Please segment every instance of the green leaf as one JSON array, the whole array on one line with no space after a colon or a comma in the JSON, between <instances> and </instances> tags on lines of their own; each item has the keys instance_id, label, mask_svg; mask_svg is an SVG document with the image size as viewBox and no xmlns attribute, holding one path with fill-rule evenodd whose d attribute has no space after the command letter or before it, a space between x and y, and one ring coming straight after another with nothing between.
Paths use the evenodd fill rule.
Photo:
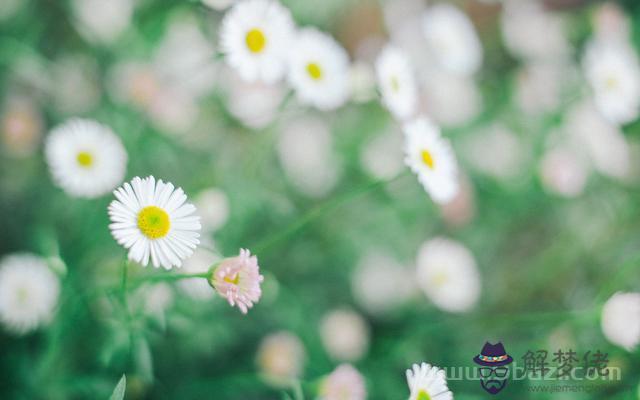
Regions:
<instances>
[{"instance_id":1,"label":"green leaf","mask_svg":"<svg viewBox=\"0 0 640 400\"><path fill-rule=\"evenodd\" d=\"M123 374L122 376L111 395L109 400L123 400L124 398L126 386L126 376Z\"/></svg>"}]
</instances>

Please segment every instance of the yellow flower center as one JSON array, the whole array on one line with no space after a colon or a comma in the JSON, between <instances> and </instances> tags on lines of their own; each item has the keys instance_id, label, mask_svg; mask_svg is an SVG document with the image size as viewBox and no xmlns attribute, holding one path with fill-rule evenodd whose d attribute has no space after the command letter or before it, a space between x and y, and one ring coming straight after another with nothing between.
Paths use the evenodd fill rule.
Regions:
<instances>
[{"instance_id":1,"label":"yellow flower center","mask_svg":"<svg viewBox=\"0 0 640 400\"><path fill-rule=\"evenodd\" d=\"M166 236L171 226L169 216L165 210L155 206L147 206L140 211L138 215L137 222L138 227L145 236L151 239L157 239Z\"/></svg>"},{"instance_id":2,"label":"yellow flower center","mask_svg":"<svg viewBox=\"0 0 640 400\"><path fill-rule=\"evenodd\" d=\"M253 28L247 33L245 38L247 46L251 52L256 53L261 52L264 48L266 44L266 38L264 34L261 30L257 28Z\"/></svg>"},{"instance_id":3,"label":"yellow flower center","mask_svg":"<svg viewBox=\"0 0 640 400\"><path fill-rule=\"evenodd\" d=\"M422 160L426 166L427 165L430 169L434 169L435 165L431 152L425 149L426 150L422 150L421 154Z\"/></svg>"},{"instance_id":4,"label":"yellow flower center","mask_svg":"<svg viewBox=\"0 0 640 400\"><path fill-rule=\"evenodd\" d=\"M322 79L323 73L322 69L321 68L318 63L312 62L307 64L306 69L310 77L316 81Z\"/></svg>"},{"instance_id":5,"label":"yellow flower center","mask_svg":"<svg viewBox=\"0 0 640 400\"><path fill-rule=\"evenodd\" d=\"M449 279L448 276L445 272L439 272L432 277L432 283L437 287L441 287L447 283Z\"/></svg>"},{"instance_id":6,"label":"yellow flower center","mask_svg":"<svg viewBox=\"0 0 640 400\"><path fill-rule=\"evenodd\" d=\"M230 283L236 285L239 283L240 274L238 273L233 277L225 276L223 280L228 283Z\"/></svg>"},{"instance_id":7,"label":"yellow flower center","mask_svg":"<svg viewBox=\"0 0 640 400\"><path fill-rule=\"evenodd\" d=\"M81 167L88 168L92 166L94 161L93 157L90 153L85 151L81 151L76 155L77 162Z\"/></svg>"},{"instance_id":8,"label":"yellow flower center","mask_svg":"<svg viewBox=\"0 0 640 400\"><path fill-rule=\"evenodd\" d=\"M26 303L29 297L29 292L27 288L23 287L19 287L17 290L16 295L16 299L21 305Z\"/></svg>"},{"instance_id":9,"label":"yellow flower center","mask_svg":"<svg viewBox=\"0 0 640 400\"><path fill-rule=\"evenodd\" d=\"M416 400L431 400L431 398L429 394L424 390L420 390L417 395Z\"/></svg>"},{"instance_id":10,"label":"yellow flower center","mask_svg":"<svg viewBox=\"0 0 640 400\"><path fill-rule=\"evenodd\" d=\"M397 77L396 76L392 76L394 77L391 77L390 85L393 92L397 92L399 91L399 87L400 85Z\"/></svg>"},{"instance_id":11,"label":"yellow flower center","mask_svg":"<svg viewBox=\"0 0 640 400\"><path fill-rule=\"evenodd\" d=\"M615 89L618 85L618 81L616 77L612 76L611 76L606 79L605 84L606 88L612 90L610 89Z\"/></svg>"}]
</instances>

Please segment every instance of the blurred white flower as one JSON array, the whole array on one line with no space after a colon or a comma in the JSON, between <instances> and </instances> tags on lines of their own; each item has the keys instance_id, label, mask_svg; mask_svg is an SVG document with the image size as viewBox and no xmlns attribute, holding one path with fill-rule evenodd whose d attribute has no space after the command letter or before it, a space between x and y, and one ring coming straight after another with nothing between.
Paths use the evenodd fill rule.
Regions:
<instances>
[{"instance_id":1,"label":"blurred white flower","mask_svg":"<svg viewBox=\"0 0 640 400\"><path fill-rule=\"evenodd\" d=\"M332 110L344 104L350 95L349 72L349 60L346 51L330 36L313 28L305 28L298 31L293 45L289 52L289 81L294 88L300 101L313 106L321 110Z\"/></svg>"},{"instance_id":2,"label":"blurred white flower","mask_svg":"<svg viewBox=\"0 0 640 400\"><path fill-rule=\"evenodd\" d=\"M531 115L537 115L556 111L561 104L561 97L569 79L576 76L576 71L570 67L564 64L540 62L533 62L527 64L518 71L516 78L515 94L517 103L521 110Z\"/></svg>"},{"instance_id":3,"label":"blurred white flower","mask_svg":"<svg viewBox=\"0 0 640 400\"><path fill-rule=\"evenodd\" d=\"M306 357L305 349L302 343L298 337L292 333L285 331L281 331L267 336L262 340L257 353L257 363L260 371L270 384L281 386L290 386L291 382L302 374Z\"/></svg>"},{"instance_id":4,"label":"blurred white flower","mask_svg":"<svg viewBox=\"0 0 640 400\"><path fill-rule=\"evenodd\" d=\"M195 99L191 94L180 88L168 86L162 86L157 94L152 100L147 110L149 118L154 125L159 129L168 133L179 135L188 133L195 123L200 113L200 110Z\"/></svg>"},{"instance_id":5,"label":"blurred white flower","mask_svg":"<svg viewBox=\"0 0 640 400\"><path fill-rule=\"evenodd\" d=\"M482 108L482 97L473 79L466 77L462 77L440 71L433 70L423 75L424 85L423 94L426 112L439 124L446 127L455 127L463 125L477 116Z\"/></svg>"},{"instance_id":6,"label":"blurred white flower","mask_svg":"<svg viewBox=\"0 0 640 400\"><path fill-rule=\"evenodd\" d=\"M560 16L552 14L544 9L544 5L537 1L510 0L505 2L501 23L503 39L509 51L514 55L528 61L552 61L565 60L571 54L571 48L564 31L564 22Z\"/></svg>"},{"instance_id":7,"label":"blurred white flower","mask_svg":"<svg viewBox=\"0 0 640 400\"><path fill-rule=\"evenodd\" d=\"M602 309L601 324L603 332L606 338L612 343L622 347L629 351L633 351L640 343L640 293L626 293L618 292L608 299Z\"/></svg>"},{"instance_id":8,"label":"blurred white flower","mask_svg":"<svg viewBox=\"0 0 640 400\"><path fill-rule=\"evenodd\" d=\"M373 251L365 254L359 261L352 275L351 285L354 298L358 303L369 312L376 315L387 314L396 309L406 301L413 291L413 284L410 271L393 258L383 253Z\"/></svg>"},{"instance_id":9,"label":"blurred white flower","mask_svg":"<svg viewBox=\"0 0 640 400\"><path fill-rule=\"evenodd\" d=\"M43 259L35 255L27 253L15 253L5 256L0 262L0 320L7 330L18 335L22 335L34 330L46 324L52 319L58 300L60 289L60 283L58 278L48 267Z\"/></svg>"},{"instance_id":10,"label":"blurred white flower","mask_svg":"<svg viewBox=\"0 0 640 400\"><path fill-rule=\"evenodd\" d=\"M524 164L529 157L521 138L520 138L505 126L499 123L495 123L488 127L480 130L467 138L463 147L465 156L474 167L481 172L496 179L504 181L509 181L521 175L523 171Z\"/></svg>"},{"instance_id":11,"label":"blurred white flower","mask_svg":"<svg viewBox=\"0 0 640 400\"><path fill-rule=\"evenodd\" d=\"M261 284L265 278L260 274L257 256L251 255L249 250L241 249L239 255L235 257L226 258L220 262L213 273L210 283L216 290L220 296L225 297L231 306L237 306L243 314L247 314L248 310L253 307L254 303L258 302L262 294Z\"/></svg>"},{"instance_id":12,"label":"blurred white flower","mask_svg":"<svg viewBox=\"0 0 640 400\"><path fill-rule=\"evenodd\" d=\"M305 194L312 197L322 197L329 193L337 183L340 171L333 149L333 141L329 127L324 120L314 117L304 117L289 122L282 130L277 146L279 158L287 176L298 189Z\"/></svg>"},{"instance_id":13,"label":"blurred white flower","mask_svg":"<svg viewBox=\"0 0 640 400\"><path fill-rule=\"evenodd\" d=\"M341 361L353 362L362 358L368 352L370 337L369 327L365 319L359 314L353 311L346 309L338 309L330 312L323 317L321 322L319 331L322 342L327 352L333 359Z\"/></svg>"},{"instance_id":14,"label":"blurred white flower","mask_svg":"<svg viewBox=\"0 0 640 400\"><path fill-rule=\"evenodd\" d=\"M563 128L572 140L574 145L584 149L596 170L605 175L620 180L624 180L629 176L631 163L629 146L625 137L619 129L600 115L591 101L584 101L574 106L568 113Z\"/></svg>"},{"instance_id":15,"label":"blurred white flower","mask_svg":"<svg viewBox=\"0 0 640 400\"><path fill-rule=\"evenodd\" d=\"M139 62L121 62L114 65L111 69L109 75L109 93L118 101L132 104L142 110L147 110L153 101L159 94L161 90L161 85L151 64Z\"/></svg>"},{"instance_id":16,"label":"blurred white flower","mask_svg":"<svg viewBox=\"0 0 640 400\"><path fill-rule=\"evenodd\" d=\"M225 14L220 31L220 47L225 56L226 63L232 68L245 80L253 82L260 81L267 83L274 83L283 77L286 71L286 57L290 49L294 26L289 10L274 0L246 0L237 3Z\"/></svg>"},{"instance_id":17,"label":"blurred white flower","mask_svg":"<svg viewBox=\"0 0 640 400\"><path fill-rule=\"evenodd\" d=\"M25 3L25 0L3 0L0 4L0 21L5 21L14 15L22 8Z\"/></svg>"},{"instance_id":18,"label":"blurred white flower","mask_svg":"<svg viewBox=\"0 0 640 400\"><path fill-rule=\"evenodd\" d=\"M402 171L404 167L402 145L402 134L394 129L388 129L381 134L376 135L363 145L360 157L360 163L363 169L371 176L378 179L390 179L396 176Z\"/></svg>"},{"instance_id":19,"label":"blurred white flower","mask_svg":"<svg viewBox=\"0 0 640 400\"><path fill-rule=\"evenodd\" d=\"M620 6L613 2L609 1L598 5L593 16L593 23L596 36L600 39L607 40L618 40L627 41L631 32L629 18L620 7Z\"/></svg>"},{"instance_id":20,"label":"blurred white flower","mask_svg":"<svg viewBox=\"0 0 640 400\"><path fill-rule=\"evenodd\" d=\"M368 63L361 61L356 61L351 66L349 71L351 99L355 102L363 103L372 100L376 97L376 80L373 68Z\"/></svg>"},{"instance_id":21,"label":"blurred white flower","mask_svg":"<svg viewBox=\"0 0 640 400\"><path fill-rule=\"evenodd\" d=\"M136 294L140 297L145 312L152 315L162 317L167 309L173 304L174 296L171 286L166 283L157 283L155 284L146 284L139 288Z\"/></svg>"},{"instance_id":22,"label":"blurred white flower","mask_svg":"<svg viewBox=\"0 0 640 400\"><path fill-rule=\"evenodd\" d=\"M99 105L100 101L101 93L98 71L98 66L95 60L85 55L67 55L55 61L51 68L52 78L50 84L50 88L53 99L52 103L56 109L65 114L81 114L92 110Z\"/></svg>"},{"instance_id":23,"label":"blurred white flower","mask_svg":"<svg viewBox=\"0 0 640 400\"><path fill-rule=\"evenodd\" d=\"M194 200L194 204L199 211L201 225L204 231L215 231L222 227L226 222L229 216L230 210L229 200L225 192L217 188L212 187L204 190L199 193Z\"/></svg>"},{"instance_id":24,"label":"blurred white flower","mask_svg":"<svg viewBox=\"0 0 640 400\"><path fill-rule=\"evenodd\" d=\"M566 197L575 197L581 194L584 190L590 169L588 163L584 158L581 153L565 145L550 147L544 154L541 162L540 169L541 181L547 191Z\"/></svg>"},{"instance_id":25,"label":"blurred white flower","mask_svg":"<svg viewBox=\"0 0 640 400\"><path fill-rule=\"evenodd\" d=\"M438 203L446 203L452 200L457 193L459 188L457 175L458 171L456 159L448 140L442 137L438 127L425 117L421 117L413 121L405 124L403 128L405 136L405 163L417 176L421 184L434 201Z\"/></svg>"},{"instance_id":26,"label":"blurred white flower","mask_svg":"<svg viewBox=\"0 0 640 400\"><path fill-rule=\"evenodd\" d=\"M107 126L92 120L80 119L71 119L53 129L46 139L45 148L45 156L55 183L72 197L79 197L94 198L108 193L121 183L126 172L127 154L118 136Z\"/></svg>"},{"instance_id":27,"label":"blurred white flower","mask_svg":"<svg viewBox=\"0 0 640 400\"><path fill-rule=\"evenodd\" d=\"M439 205L442 217L448 226L459 227L468 223L474 218L476 211L474 192L472 184L467 176L464 174L459 177L459 190L455 197L450 202Z\"/></svg>"},{"instance_id":28,"label":"blurred white flower","mask_svg":"<svg viewBox=\"0 0 640 400\"><path fill-rule=\"evenodd\" d=\"M427 399L442 400L453 400L453 395L448 388L445 373L442 369L423 362L421 365L413 364L412 368L406 371L407 380L410 391L410 395L409 400L423 400Z\"/></svg>"},{"instance_id":29,"label":"blurred white flower","mask_svg":"<svg viewBox=\"0 0 640 400\"><path fill-rule=\"evenodd\" d=\"M110 203L108 210L111 221L109 227L113 236L117 242L129 250L128 257L144 266L148 265L150 260L156 268L160 266L168 270L175 266L180 267L183 260L190 256L199 243L198 237L200 228L199 217L193 215L197 209L191 203L187 203L187 197L181 188L175 188L173 184L160 180L156 181L153 175L143 179L136 177L114 191L116 199Z\"/></svg>"},{"instance_id":30,"label":"blurred white flower","mask_svg":"<svg viewBox=\"0 0 640 400\"><path fill-rule=\"evenodd\" d=\"M438 237L424 243L419 250L417 258L417 282L428 298L432 300L434 304L445 311L452 312L465 312L473 308L479 299L481 290L480 275L474 258L470 251L460 243L446 238Z\"/></svg>"},{"instance_id":31,"label":"blurred white flower","mask_svg":"<svg viewBox=\"0 0 640 400\"><path fill-rule=\"evenodd\" d=\"M481 67L482 59L482 47L473 25L467 16L452 4L440 3L427 9L423 17L423 30L428 46L427 51L440 66L448 72L468 76L473 74Z\"/></svg>"},{"instance_id":32,"label":"blurred white flower","mask_svg":"<svg viewBox=\"0 0 640 400\"><path fill-rule=\"evenodd\" d=\"M378 84L382 97L382 101L395 117L401 120L411 117L416 111L418 100L418 92L411 65L407 55L400 49L391 45L387 45L380 54L376 62L376 69Z\"/></svg>"},{"instance_id":33,"label":"blurred white flower","mask_svg":"<svg viewBox=\"0 0 640 400\"><path fill-rule=\"evenodd\" d=\"M72 8L75 16L78 31L88 40L92 42L101 42L109 44L113 42L130 26L132 17L134 10L134 4L133 0L72 0Z\"/></svg>"},{"instance_id":34,"label":"blurred white flower","mask_svg":"<svg viewBox=\"0 0 640 400\"><path fill-rule=\"evenodd\" d=\"M348 364L342 364L337 367L330 375L323 379L318 390L319 393L318 400L365 400L367 395L365 383L363 376L352 366Z\"/></svg>"},{"instance_id":35,"label":"blurred white flower","mask_svg":"<svg viewBox=\"0 0 640 400\"><path fill-rule=\"evenodd\" d=\"M583 62L584 72L593 90L595 104L604 117L616 124L624 124L635 120L640 113L640 64L637 56L631 46L623 43L607 41L593 41L587 45Z\"/></svg>"},{"instance_id":36,"label":"blurred white flower","mask_svg":"<svg viewBox=\"0 0 640 400\"><path fill-rule=\"evenodd\" d=\"M153 67L161 84L183 92L192 97L197 98L209 94L215 85L218 72L218 66L215 62L215 49L208 39L203 35L194 17L190 16L177 19L171 23L168 30L154 53Z\"/></svg>"},{"instance_id":37,"label":"blurred white flower","mask_svg":"<svg viewBox=\"0 0 640 400\"><path fill-rule=\"evenodd\" d=\"M2 135L2 144L5 152L13 156L19 157L32 155L38 147L42 134L43 125L41 113L35 102L28 98L14 94L10 94L6 96L0 117L0 128Z\"/></svg>"},{"instance_id":38,"label":"blurred white flower","mask_svg":"<svg viewBox=\"0 0 640 400\"><path fill-rule=\"evenodd\" d=\"M225 78L223 82L227 91L227 108L230 113L248 127L256 129L263 128L272 123L278 114L279 108L282 104L286 94L286 90L284 86L280 84L266 84L259 82L248 82L241 79L232 71L227 70L225 73Z\"/></svg>"},{"instance_id":39,"label":"blurred white flower","mask_svg":"<svg viewBox=\"0 0 640 400\"><path fill-rule=\"evenodd\" d=\"M221 11L226 9L239 0L202 0L202 3L207 6L215 10Z\"/></svg>"},{"instance_id":40,"label":"blurred white flower","mask_svg":"<svg viewBox=\"0 0 640 400\"><path fill-rule=\"evenodd\" d=\"M194 251L193 255L185 260L182 267L181 272L187 274L206 273L220 258L209 251L199 247ZM207 300L212 299L215 293L212 289L207 280L202 278L197 277L195 278L181 279L178 283L179 289L193 299L198 300Z\"/></svg>"}]
</instances>

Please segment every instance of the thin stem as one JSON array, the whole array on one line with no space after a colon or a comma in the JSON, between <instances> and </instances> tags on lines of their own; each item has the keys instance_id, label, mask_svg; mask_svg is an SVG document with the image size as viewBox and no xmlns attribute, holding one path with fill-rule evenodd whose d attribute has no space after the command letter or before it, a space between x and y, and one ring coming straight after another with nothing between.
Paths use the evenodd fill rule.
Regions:
<instances>
[{"instance_id":1,"label":"thin stem","mask_svg":"<svg viewBox=\"0 0 640 400\"><path fill-rule=\"evenodd\" d=\"M134 288L148 282L175 281L183 279L196 278L204 278L206 279L210 277L211 273L210 270L206 272L186 274L176 273L169 273L152 275L148 275L137 278L130 286L130 288Z\"/></svg>"},{"instance_id":2,"label":"thin stem","mask_svg":"<svg viewBox=\"0 0 640 400\"><path fill-rule=\"evenodd\" d=\"M347 203L352 200L377 188L383 186L396 180L403 176L404 172L390 179L372 181L341 196L327 201L312 208L299 218L292 222L281 231L271 236L252 247L253 254L260 254L264 252L268 249L285 240L321 216Z\"/></svg>"}]
</instances>

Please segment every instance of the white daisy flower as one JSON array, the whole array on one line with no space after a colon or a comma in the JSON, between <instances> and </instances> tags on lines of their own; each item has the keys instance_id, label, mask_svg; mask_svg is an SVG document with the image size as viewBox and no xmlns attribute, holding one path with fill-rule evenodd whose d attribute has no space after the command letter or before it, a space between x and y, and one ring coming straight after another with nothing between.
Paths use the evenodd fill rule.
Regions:
<instances>
[{"instance_id":1,"label":"white daisy flower","mask_svg":"<svg viewBox=\"0 0 640 400\"><path fill-rule=\"evenodd\" d=\"M430 70L424 77L424 85L423 98L427 112L439 125L446 127L459 127L469 122L479 114L483 106L483 101L482 96L476 83L471 77L467 77L436 70Z\"/></svg>"},{"instance_id":2,"label":"white daisy flower","mask_svg":"<svg viewBox=\"0 0 640 400\"><path fill-rule=\"evenodd\" d=\"M321 381L318 392L319 394L318 400L365 400L367 396L366 386L364 378L359 371L349 364L341 364L329 375Z\"/></svg>"},{"instance_id":3,"label":"white daisy flower","mask_svg":"<svg viewBox=\"0 0 640 400\"><path fill-rule=\"evenodd\" d=\"M589 44L586 51L583 65L586 76L594 92L594 100L597 107L604 117L616 124L624 124L635 120L640 113L640 64L634 51L629 45L612 41L600 42L596 41Z\"/></svg>"},{"instance_id":4,"label":"white daisy flower","mask_svg":"<svg viewBox=\"0 0 640 400\"><path fill-rule=\"evenodd\" d=\"M417 258L417 283L429 299L434 302L437 307L449 312L464 312L472 309L479 299L481 290L480 277L475 260L471 252L461 244L452 240L444 238L435 238L423 244L419 250Z\"/></svg>"},{"instance_id":5,"label":"white daisy flower","mask_svg":"<svg viewBox=\"0 0 640 400\"><path fill-rule=\"evenodd\" d=\"M640 293L624 293L620 292L613 295L605 304L602 310L601 324L604 335L610 342L622 347L632 352L640 343Z\"/></svg>"},{"instance_id":6,"label":"white daisy flower","mask_svg":"<svg viewBox=\"0 0 640 400\"><path fill-rule=\"evenodd\" d=\"M221 39L220 47L225 56L226 63L238 72L243 79L249 81L261 81L265 83L274 83L283 77L286 71L286 56L290 48L290 43L294 29L294 24L289 11L276 1L268 0L245 0L237 3L227 12L222 23L220 35Z\"/></svg>"},{"instance_id":7,"label":"white daisy flower","mask_svg":"<svg viewBox=\"0 0 640 400\"><path fill-rule=\"evenodd\" d=\"M421 365L413 364L412 368L406 371L407 380L410 391L410 396L409 400L453 400L453 395L447 385L446 376L443 370L435 366L423 362Z\"/></svg>"},{"instance_id":8,"label":"white daisy flower","mask_svg":"<svg viewBox=\"0 0 640 400\"><path fill-rule=\"evenodd\" d=\"M418 92L410 62L406 54L398 48L391 46L387 46L381 53L376 62L376 70L378 83L382 96L382 100L386 107L399 119L405 119L412 116L416 109L418 101Z\"/></svg>"},{"instance_id":9,"label":"white daisy flower","mask_svg":"<svg viewBox=\"0 0 640 400\"><path fill-rule=\"evenodd\" d=\"M597 171L612 178L624 181L630 176L632 165L632 159L631 150L626 137L620 128L605 118L597 111L597 107L590 101L581 101L567 111L566 120L562 128L572 142L575 150L581 150L589 159Z\"/></svg>"},{"instance_id":10,"label":"white daisy flower","mask_svg":"<svg viewBox=\"0 0 640 400\"><path fill-rule=\"evenodd\" d=\"M0 263L0 320L7 330L20 335L28 333L49 322L53 316L58 300L60 289L59 279L48 267L43 259L35 255L26 253L18 253L4 257Z\"/></svg>"},{"instance_id":11,"label":"white daisy flower","mask_svg":"<svg viewBox=\"0 0 640 400\"><path fill-rule=\"evenodd\" d=\"M320 326L320 334L322 342L329 355L336 360L353 362L362 358L368 351L370 340L370 329L365 319L359 314L354 311L346 309L338 309L330 312L323 317Z\"/></svg>"},{"instance_id":12,"label":"white daisy flower","mask_svg":"<svg viewBox=\"0 0 640 400\"><path fill-rule=\"evenodd\" d=\"M114 189L123 180L126 170L127 154L118 136L107 126L92 120L82 119L72 119L53 129L46 140L45 155L55 183L71 196L76 197L94 198L103 195Z\"/></svg>"},{"instance_id":13,"label":"white daisy flower","mask_svg":"<svg viewBox=\"0 0 640 400\"><path fill-rule=\"evenodd\" d=\"M389 255L375 251L371 251L364 254L358 263L352 275L351 287L353 295L358 304L372 314L379 316L389 316L411 297L414 291L413 278L407 268Z\"/></svg>"},{"instance_id":14,"label":"white daisy flower","mask_svg":"<svg viewBox=\"0 0 640 400\"><path fill-rule=\"evenodd\" d=\"M173 184L157 180L152 176L142 179L136 176L132 181L115 190L114 194L117 199L112 201L108 208L111 221L109 227L113 236L119 243L129 250L128 258L146 266L151 261L155 267L161 266L167 269L181 266L183 260L190 256L198 244L199 231L201 227L198 216L193 215L196 210L195 206L186 202L187 197L181 188L174 188Z\"/></svg>"},{"instance_id":15,"label":"white daisy flower","mask_svg":"<svg viewBox=\"0 0 640 400\"><path fill-rule=\"evenodd\" d=\"M330 36L313 28L306 28L298 31L297 38L290 51L289 64L289 81L296 91L299 99L303 102L312 105L321 110L330 110L341 106L348 98L350 89L349 74L349 60L346 51Z\"/></svg>"},{"instance_id":16,"label":"white daisy flower","mask_svg":"<svg viewBox=\"0 0 640 400\"><path fill-rule=\"evenodd\" d=\"M425 13L423 17L423 32L428 42L428 51L439 65L448 72L467 76L473 74L480 68L482 60L482 47L473 25L467 16L455 6L443 3L432 6Z\"/></svg>"},{"instance_id":17,"label":"white daisy flower","mask_svg":"<svg viewBox=\"0 0 640 400\"><path fill-rule=\"evenodd\" d=\"M543 3L536 1L528 1L513 0L505 1L503 14L501 20L502 35L507 49L517 57L529 61L554 61L567 59L571 52L571 46L565 34L565 22L560 15L547 11Z\"/></svg>"},{"instance_id":18,"label":"white daisy flower","mask_svg":"<svg viewBox=\"0 0 640 400\"><path fill-rule=\"evenodd\" d=\"M305 116L294 119L281 129L277 145L278 156L285 173L293 185L301 192L310 197L322 197L327 195L337 184L341 174L341 163L334 150L333 139L327 121L317 117Z\"/></svg>"},{"instance_id":19,"label":"white daisy flower","mask_svg":"<svg viewBox=\"0 0 640 400\"><path fill-rule=\"evenodd\" d=\"M421 117L404 125L403 129L405 136L405 162L418 177L420 182L436 203L446 203L452 200L458 192L459 188L457 173L457 163L449 142L441 136L438 128L425 117Z\"/></svg>"},{"instance_id":20,"label":"white daisy flower","mask_svg":"<svg viewBox=\"0 0 640 400\"><path fill-rule=\"evenodd\" d=\"M256 358L257 365L263 377L270 383L275 386L289 386L292 380L297 379L302 374L307 356L305 348L301 340L293 333L286 331L282 331L270 334L263 339L259 346Z\"/></svg>"},{"instance_id":21,"label":"white daisy flower","mask_svg":"<svg viewBox=\"0 0 640 400\"><path fill-rule=\"evenodd\" d=\"M98 0L73 0L71 4L74 15L75 24L80 34L88 40L92 42L105 43L109 44L115 42L130 25L134 11L135 6L135 2L131 0L112 0L108 1Z\"/></svg>"}]
</instances>

